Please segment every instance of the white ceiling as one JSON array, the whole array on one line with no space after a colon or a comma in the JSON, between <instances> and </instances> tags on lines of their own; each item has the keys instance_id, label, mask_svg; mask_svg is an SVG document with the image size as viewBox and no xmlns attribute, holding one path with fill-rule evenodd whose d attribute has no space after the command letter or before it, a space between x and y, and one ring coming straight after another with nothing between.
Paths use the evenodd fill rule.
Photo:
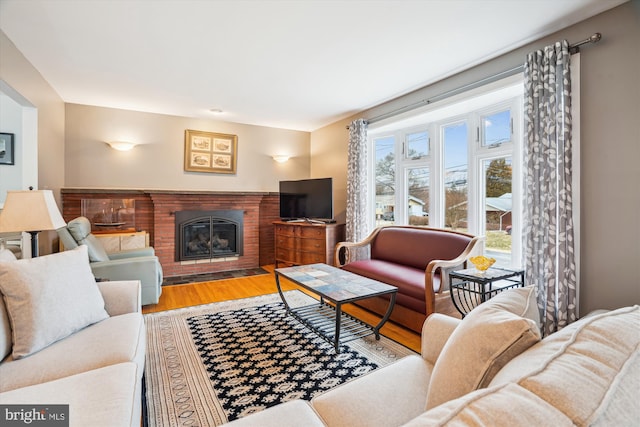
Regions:
<instances>
[{"instance_id":1,"label":"white ceiling","mask_svg":"<svg viewBox=\"0 0 640 427\"><path fill-rule=\"evenodd\" d=\"M0 0L0 28L66 102L192 117L205 117L234 122L311 131L446 77L625 2L627 0L475 0L371 1L253 0ZM222 109L225 113L214 116L209 109Z\"/></svg>"}]
</instances>

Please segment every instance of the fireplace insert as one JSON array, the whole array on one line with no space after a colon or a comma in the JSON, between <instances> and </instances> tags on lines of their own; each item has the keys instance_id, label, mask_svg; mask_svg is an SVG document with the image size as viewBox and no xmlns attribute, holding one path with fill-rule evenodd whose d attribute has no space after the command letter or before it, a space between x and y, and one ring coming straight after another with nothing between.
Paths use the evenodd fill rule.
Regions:
<instances>
[{"instance_id":1,"label":"fireplace insert","mask_svg":"<svg viewBox=\"0 0 640 427\"><path fill-rule=\"evenodd\" d=\"M243 218L244 212L240 210L217 210L215 211L180 211L175 213L176 233L176 261L184 261L210 259L215 258L241 256L243 252Z\"/></svg>"}]
</instances>

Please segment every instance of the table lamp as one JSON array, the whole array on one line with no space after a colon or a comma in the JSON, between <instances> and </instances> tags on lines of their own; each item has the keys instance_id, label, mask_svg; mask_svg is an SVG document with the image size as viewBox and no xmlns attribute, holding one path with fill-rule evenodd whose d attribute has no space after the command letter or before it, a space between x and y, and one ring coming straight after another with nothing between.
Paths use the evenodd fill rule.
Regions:
<instances>
[{"instance_id":1,"label":"table lamp","mask_svg":"<svg viewBox=\"0 0 640 427\"><path fill-rule=\"evenodd\" d=\"M56 204L53 194L51 190L36 190L34 191L8 191L4 206L0 214L0 232L29 232L31 235L31 257L38 257L38 233L41 231L58 229L66 225Z\"/></svg>"}]
</instances>

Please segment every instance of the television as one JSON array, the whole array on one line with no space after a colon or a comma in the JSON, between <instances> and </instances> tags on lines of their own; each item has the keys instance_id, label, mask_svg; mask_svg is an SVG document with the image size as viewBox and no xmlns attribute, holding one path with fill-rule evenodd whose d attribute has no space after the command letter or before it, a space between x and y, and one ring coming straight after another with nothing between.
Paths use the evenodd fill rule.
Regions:
<instances>
[{"instance_id":1,"label":"television","mask_svg":"<svg viewBox=\"0 0 640 427\"><path fill-rule=\"evenodd\" d=\"M333 222L333 203L332 178L318 178L314 179L309 179L290 181L280 181L279 185L280 199L280 218L284 221L310 221Z\"/></svg>"}]
</instances>

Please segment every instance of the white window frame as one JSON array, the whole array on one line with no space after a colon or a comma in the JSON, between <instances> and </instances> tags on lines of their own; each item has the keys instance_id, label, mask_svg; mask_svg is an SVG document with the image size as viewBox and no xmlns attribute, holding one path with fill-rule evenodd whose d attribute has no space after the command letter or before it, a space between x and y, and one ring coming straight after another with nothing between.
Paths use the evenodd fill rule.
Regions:
<instances>
[{"instance_id":1,"label":"white window frame","mask_svg":"<svg viewBox=\"0 0 640 427\"><path fill-rule=\"evenodd\" d=\"M433 227L444 227L444 209L445 205L444 172L443 127L458 122L467 121L467 145L468 231L477 235L486 233L483 216L484 212L484 172L482 162L493 158L510 157L512 162L512 237L512 268L521 267L521 241L522 223L521 206L522 185L521 174L523 133L522 120L522 85L523 75L515 75L414 111L370 125L368 134L370 145L377 138L394 135L396 143L395 152L395 200L394 219L396 224L408 224L408 216L406 199L408 194L408 168L425 167L429 168L429 224ZM496 146L481 146L481 138L475 138L478 133L482 136L481 117L510 108L513 131L511 140ZM430 137L428 155L419 159L406 159L404 155L405 135L426 129ZM375 224L375 196L369 202L370 206L371 224ZM370 194L375 195L375 172L370 175ZM372 148L371 164L375 166L375 154Z\"/></svg>"},{"instance_id":2,"label":"white window frame","mask_svg":"<svg viewBox=\"0 0 640 427\"><path fill-rule=\"evenodd\" d=\"M406 197L403 196L408 194L408 170L412 168L425 167L429 169L431 175L432 143L432 126L428 124L423 125L401 129L396 132L396 141L400 141L399 145L399 153L396 151L396 182L395 193L396 207L394 218L397 224L399 218L401 223L408 223L409 218L406 204ZM428 148L427 155L416 159L412 159L405 156L408 151L407 135L416 133L426 131L429 137ZM402 197L398 195L398 190L402 190Z\"/></svg>"}]
</instances>

